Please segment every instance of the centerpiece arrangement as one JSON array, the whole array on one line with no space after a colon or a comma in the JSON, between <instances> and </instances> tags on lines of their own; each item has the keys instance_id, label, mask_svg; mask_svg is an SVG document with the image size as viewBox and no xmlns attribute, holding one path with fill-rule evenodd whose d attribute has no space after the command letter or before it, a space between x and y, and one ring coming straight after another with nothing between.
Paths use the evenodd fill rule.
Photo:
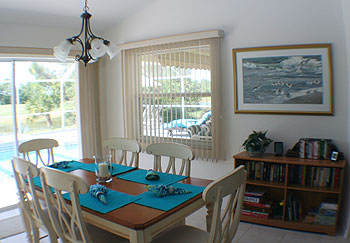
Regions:
<instances>
[{"instance_id":1,"label":"centerpiece arrangement","mask_svg":"<svg viewBox=\"0 0 350 243\"><path fill-rule=\"evenodd\" d=\"M274 141L266 137L266 135L267 131L253 131L243 143L242 146L247 152L248 150L249 155L253 157L261 157L262 155L265 151L267 147Z\"/></svg>"}]
</instances>

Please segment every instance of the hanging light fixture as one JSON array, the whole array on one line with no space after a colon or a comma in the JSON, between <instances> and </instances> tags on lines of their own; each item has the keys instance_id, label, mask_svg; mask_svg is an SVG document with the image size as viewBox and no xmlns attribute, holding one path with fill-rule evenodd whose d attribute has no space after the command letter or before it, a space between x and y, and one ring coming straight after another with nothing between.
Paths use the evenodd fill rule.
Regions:
<instances>
[{"instance_id":1,"label":"hanging light fixture","mask_svg":"<svg viewBox=\"0 0 350 243\"><path fill-rule=\"evenodd\" d=\"M90 25L90 19L92 15L88 12L89 8L87 5L87 0L85 0L85 6L83 9L83 14L81 14L82 22L82 27L80 33L77 35L67 39L54 48L54 56L58 59L63 62L68 58L69 53L74 45L77 43L79 43L81 47L81 54L76 55L75 60L78 61L82 61L85 65L90 62L90 63L95 62L101 57L108 53L111 60L120 50L114 44L109 41L95 35L92 33ZM82 34L83 39L80 38Z\"/></svg>"}]
</instances>

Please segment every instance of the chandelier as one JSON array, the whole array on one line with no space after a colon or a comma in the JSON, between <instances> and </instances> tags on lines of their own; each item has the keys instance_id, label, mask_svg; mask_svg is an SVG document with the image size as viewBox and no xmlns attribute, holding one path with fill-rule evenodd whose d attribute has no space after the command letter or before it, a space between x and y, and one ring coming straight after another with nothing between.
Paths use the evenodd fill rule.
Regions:
<instances>
[{"instance_id":1,"label":"chandelier","mask_svg":"<svg viewBox=\"0 0 350 243\"><path fill-rule=\"evenodd\" d=\"M79 44L81 48L81 53L76 55L75 60L78 61L82 61L85 65L90 62L91 63L95 62L107 53L111 60L120 50L114 44L109 41L95 35L93 33L90 26L90 19L92 15L88 12L89 8L87 5L87 0L85 0L85 6L83 9L84 12L81 15L82 21L82 25L81 30L79 34L65 40L58 45L59 46L54 47L54 55L59 61L65 62L68 57L69 53L74 45Z\"/></svg>"}]
</instances>

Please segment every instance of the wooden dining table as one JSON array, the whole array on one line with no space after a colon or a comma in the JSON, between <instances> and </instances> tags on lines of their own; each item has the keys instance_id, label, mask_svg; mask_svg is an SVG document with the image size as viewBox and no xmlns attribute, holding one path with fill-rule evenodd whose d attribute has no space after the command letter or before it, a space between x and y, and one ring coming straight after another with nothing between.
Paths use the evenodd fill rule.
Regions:
<instances>
[{"instance_id":1,"label":"wooden dining table","mask_svg":"<svg viewBox=\"0 0 350 243\"><path fill-rule=\"evenodd\" d=\"M212 206L205 204L202 198L202 192L194 197L174 208L168 211L164 211L134 203L130 203L120 208L114 210L105 214L100 213L82 206L83 217L86 222L127 239L133 243L147 243L152 241L152 238L178 224L184 223L186 217L202 207L207 206L207 218L211 219ZM144 184L134 182L117 178L114 176L111 182L102 184L109 188L109 189L135 196L147 191ZM84 170L78 169L67 173L76 175L84 179L90 185L96 184L96 178L95 173ZM212 181L210 180L191 177L188 177L178 182L181 183L205 187ZM78 162L89 163L94 163L93 159L82 159ZM210 227L207 220L207 231Z\"/></svg>"}]
</instances>

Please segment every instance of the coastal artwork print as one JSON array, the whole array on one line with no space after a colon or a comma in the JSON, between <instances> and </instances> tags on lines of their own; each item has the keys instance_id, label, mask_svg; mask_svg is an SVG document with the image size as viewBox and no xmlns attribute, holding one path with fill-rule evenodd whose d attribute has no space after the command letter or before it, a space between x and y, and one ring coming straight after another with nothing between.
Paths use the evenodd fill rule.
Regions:
<instances>
[{"instance_id":1,"label":"coastal artwork print","mask_svg":"<svg viewBox=\"0 0 350 243\"><path fill-rule=\"evenodd\" d=\"M235 113L282 113L332 115L332 90L330 48L329 44L318 45L310 45L288 46L235 49L233 51L235 87Z\"/></svg>"}]
</instances>

